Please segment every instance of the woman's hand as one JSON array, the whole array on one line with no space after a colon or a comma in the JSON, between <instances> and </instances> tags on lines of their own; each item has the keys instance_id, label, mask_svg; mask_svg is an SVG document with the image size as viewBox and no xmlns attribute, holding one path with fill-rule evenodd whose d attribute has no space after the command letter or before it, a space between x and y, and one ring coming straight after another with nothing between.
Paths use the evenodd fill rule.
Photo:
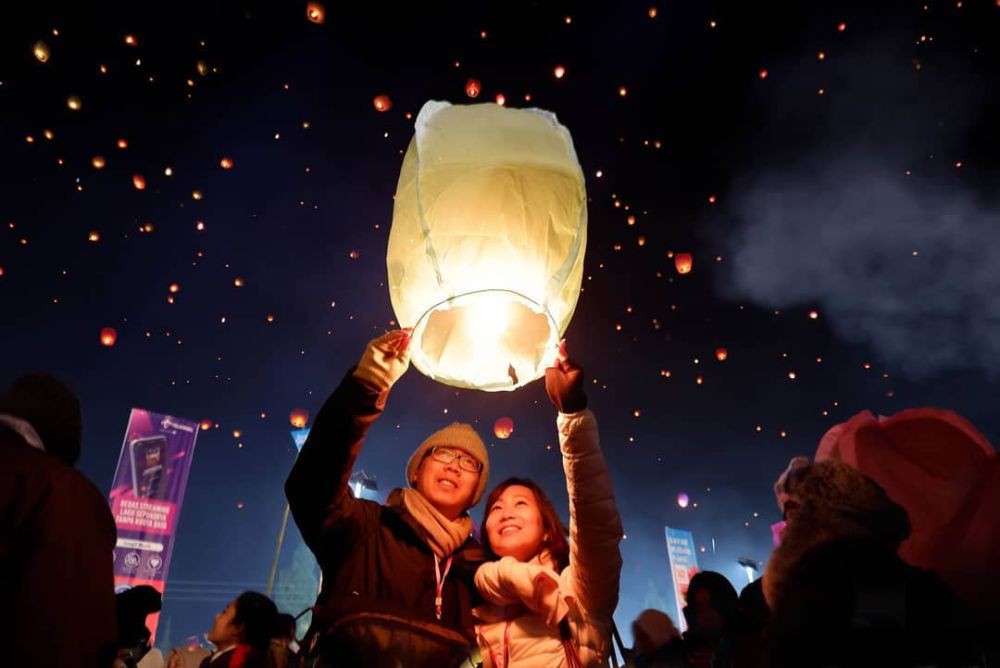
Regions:
<instances>
[{"instance_id":1,"label":"woman's hand","mask_svg":"<svg viewBox=\"0 0 1000 668\"><path fill-rule=\"evenodd\" d=\"M409 351L410 337L413 329L394 330L369 342L361 359L354 373L354 377L380 391L389 389L407 370L410 362Z\"/></svg>"},{"instance_id":2,"label":"woman's hand","mask_svg":"<svg viewBox=\"0 0 1000 668\"><path fill-rule=\"evenodd\" d=\"M545 385L546 391L552 403L560 413L575 413L587 408L587 399L584 389L584 371L577 363L568 356L565 339L560 342L557 357L553 365L545 370Z\"/></svg>"}]
</instances>

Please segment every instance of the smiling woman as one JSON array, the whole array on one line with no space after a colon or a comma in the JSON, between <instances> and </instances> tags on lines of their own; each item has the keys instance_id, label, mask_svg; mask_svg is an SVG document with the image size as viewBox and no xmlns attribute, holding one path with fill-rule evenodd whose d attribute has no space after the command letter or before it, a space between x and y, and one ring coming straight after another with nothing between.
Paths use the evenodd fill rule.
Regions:
<instances>
[{"instance_id":1,"label":"smiling woman","mask_svg":"<svg viewBox=\"0 0 1000 668\"><path fill-rule=\"evenodd\" d=\"M488 496L481 534L490 560L477 570L475 585L488 604L475 609L475 615L484 622L476 628L485 666L562 668L588 665L605 665L611 650L610 639L613 612L617 604L621 558L618 546L623 534L607 465L600 450L596 420L586 408L582 369L568 357L562 343L555 366L546 370L546 390L559 413L557 421L570 506L570 541L553 505L539 485L530 480L512 477L499 484ZM512 619L506 612L514 605L528 611Z\"/></svg>"}]
</instances>

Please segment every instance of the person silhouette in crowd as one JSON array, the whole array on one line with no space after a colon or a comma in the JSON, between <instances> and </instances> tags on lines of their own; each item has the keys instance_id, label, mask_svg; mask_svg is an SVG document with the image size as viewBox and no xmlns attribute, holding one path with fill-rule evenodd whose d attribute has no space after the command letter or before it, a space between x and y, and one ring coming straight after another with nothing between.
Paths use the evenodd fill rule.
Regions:
<instances>
[{"instance_id":1,"label":"person silhouette in crowd","mask_svg":"<svg viewBox=\"0 0 1000 668\"><path fill-rule=\"evenodd\" d=\"M795 458L779 479L774 489L787 524L763 576L763 593L772 612L765 634L768 665L774 668L839 665L850 666L975 666L980 650L977 634L966 626L967 620L949 588L936 575L905 563L897 552L911 531L906 511L891 500L875 481L836 459L811 464L806 458Z\"/></svg>"},{"instance_id":2,"label":"person silhouette in crowd","mask_svg":"<svg viewBox=\"0 0 1000 668\"><path fill-rule=\"evenodd\" d=\"M631 623L634 642L631 663L627 664L630 668L687 668L683 641L680 634L669 615L659 610L646 609Z\"/></svg>"},{"instance_id":3,"label":"person silhouette in crowd","mask_svg":"<svg viewBox=\"0 0 1000 668\"><path fill-rule=\"evenodd\" d=\"M41 372L19 377L0 398L0 558L0 645L10 666L110 666L116 655L116 619L112 556L116 541L116 526L105 496L74 467L80 455L82 427L80 401L62 381Z\"/></svg>"},{"instance_id":4,"label":"person silhouette in crowd","mask_svg":"<svg viewBox=\"0 0 1000 668\"><path fill-rule=\"evenodd\" d=\"M293 615L286 613L279 613L275 620L275 627L272 632L271 647L272 668L299 668L299 656L297 651L296 632L296 621Z\"/></svg>"},{"instance_id":5,"label":"person silhouette in crowd","mask_svg":"<svg viewBox=\"0 0 1000 668\"><path fill-rule=\"evenodd\" d=\"M351 369L320 410L284 487L292 514L306 542L322 568L323 580L304 650L321 665L397 666L445 668L466 662L475 645L473 606L478 600L472 578L485 555L472 534L473 522L467 512L480 499L488 480L489 462L483 441L469 424L453 423L426 438L410 456L405 471L409 488L392 490L385 505L353 497L347 483L369 429L382 413L391 389L409 367L409 331L396 330L370 342L357 366Z\"/></svg>"},{"instance_id":6,"label":"person silhouette in crowd","mask_svg":"<svg viewBox=\"0 0 1000 668\"><path fill-rule=\"evenodd\" d=\"M205 637L216 646L216 650L202 661L200 668L269 668L270 660L270 644L277 614L277 609L274 603L266 596L257 592L248 591L233 600L221 611L215 615L214 624Z\"/></svg>"},{"instance_id":7,"label":"person silhouette in crowd","mask_svg":"<svg viewBox=\"0 0 1000 668\"><path fill-rule=\"evenodd\" d=\"M700 571L691 578L686 595L686 604L683 610L688 629L684 634L686 660L694 668L727 668L731 665L730 636L737 620L738 606L738 595L731 583L722 574L712 571Z\"/></svg>"},{"instance_id":8,"label":"person silhouette in crowd","mask_svg":"<svg viewBox=\"0 0 1000 668\"><path fill-rule=\"evenodd\" d=\"M150 646L151 633L146 624L147 615L161 611L162 597L159 591L148 585L138 585L115 595L118 633L118 665L128 668L158 664L163 665L162 653Z\"/></svg>"}]
</instances>

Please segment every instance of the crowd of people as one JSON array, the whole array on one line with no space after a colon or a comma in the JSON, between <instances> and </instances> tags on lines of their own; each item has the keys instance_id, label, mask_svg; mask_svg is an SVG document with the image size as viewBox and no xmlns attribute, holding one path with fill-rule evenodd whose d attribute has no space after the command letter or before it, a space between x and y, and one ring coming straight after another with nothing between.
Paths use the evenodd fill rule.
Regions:
<instances>
[{"instance_id":1,"label":"crowd of people","mask_svg":"<svg viewBox=\"0 0 1000 668\"><path fill-rule=\"evenodd\" d=\"M898 505L872 477L838 459L794 459L774 487L786 526L762 577L738 592L721 573L695 573L685 593L684 634L666 612L646 609L632 624L633 648L624 648L612 618L619 601L622 525L595 418L588 408L583 371L561 343L554 366L546 370L545 387L554 409L569 501L568 526L542 487L529 478L509 478L489 489L488 450L471 424L453 423L426 437L405 463L407 487L393 490L384 504L354 497L347 484L368 432L385 409L390 392L409 367L409 331L396 330L374 340L322 407L284 486L291 512L323 575L308 634L297 639L295 619L259 592L244 592L217 614L205 636L215 650L194 645L163 652L151 648L146 616L160 609L159 593L143 586L115 595L109 554L115 545L115 527L104 496L73 467L80 454L80 405L65 384L45 373L21 377L0 398L0 586L3 666L141 666L145 668L450 667L523 668L627 665L636 668L775 668L873 666L996 667L1000 619L996 597L957 597L943 576L903 559L901 546L911 533L913 509ZM486 497L478 528L469 511Z\"/></svg>"}]
</instances>

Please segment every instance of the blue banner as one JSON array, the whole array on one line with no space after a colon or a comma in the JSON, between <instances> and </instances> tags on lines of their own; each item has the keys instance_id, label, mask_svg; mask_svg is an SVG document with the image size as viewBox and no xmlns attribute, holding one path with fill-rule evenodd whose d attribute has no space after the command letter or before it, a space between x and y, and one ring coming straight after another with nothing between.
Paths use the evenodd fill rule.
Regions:
<instances>
[{"instance_id":1,"label":"blue banner","mask_svg":"<svg viewBox=\"0 0 1000 668\"><path fill-rule=\"evenodd\" d=\"M666 540L671 576L676 604L677 624L682 633L687 627L683 612L685 604L688 586L693 575L698 572L697 558L693 539L692 532L666 527Z\"/></svg>"}]
</instances>

